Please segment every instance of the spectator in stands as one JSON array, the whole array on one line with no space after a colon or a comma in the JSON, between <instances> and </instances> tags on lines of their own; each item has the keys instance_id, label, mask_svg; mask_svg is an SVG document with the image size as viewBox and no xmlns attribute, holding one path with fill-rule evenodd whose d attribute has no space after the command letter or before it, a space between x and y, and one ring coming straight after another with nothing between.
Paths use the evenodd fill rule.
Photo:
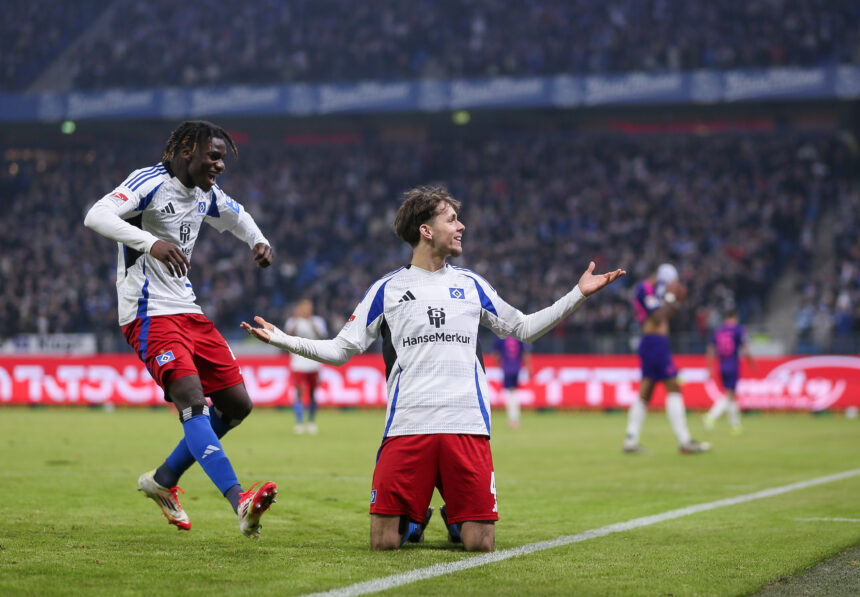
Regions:
<instances>
[{"instance_id":1,"label":"spectator in stands","mask_svg":"<svg viewBox=\"0 0 860 597\"><path fill-rule=\"evenodd\" d=\"M417 12L411 2L375 0L369 3L332 0L253 1L202 5L161 0L104 3L84 0L71 5L57 0L41 0L38 4L12 3L0 22L0 87L20 90L59 58L75 74L74 88L90 89L258 84L437 78L547 75L561 73L600 74L633 71L660 72L853 63L860 61L860 14L849 1L818 0L757 2L726 0L717 3L626 0L540 0L515 4L504 0L425 2ZM126 35L117 36L131 21L136 24ZM82 43L61 54L78 37ZM182 55L183 69L171 68Z\"/></svg>"},{"instance_id":2,"label":"spectator in stands","mask_svg":"<svg viewBox=\"0 0 860 597\"><path fill-rule=\"evenodd\" d=\"M467 208L469 220L478 222L468 265L483 275L496 269L513 282L498 289L516 303L533 310L564 291L567 259L583 250L600 256L599 263L638 264L642 256L663 255L698 275L689 281L689 305L717 305L734 301L747 325L761 323L767 289L794 261L781 247L799 243L813 200L836 209L834 272L812 285L837 295L844 289L856 327L860 293L858 216L860 208L856 163L839 139L826 133L786 133L639 136L621 135L572 135L569 131L501 130L452 139L443 134L423 140L383 140L375 136L341 135L301 145L278 136L257 139L222 179L250 207L270 195L284 200L265 204L268 236L287 256L278 267L251 271L241 266L243 256L213 234L203 233L194 250L201 306L220 329L227 331L256 312L281 310L298 295L313 299L316 313L333 324L350 313L349 299L372 282L367 271L395 267L406 259L400 247L354 241L386 229L384 200L416 180L446 181L453 192L474 197ZM64 137L60 146L29 139L23 144L7 142L0 169L4 214L0 222L0 333L10 337L20 333L96 333L102 349L122 350L126 342L110 322L117 320L114 292L104 281L114 276L114 250L108 242L79 228L80 197L95 196L144 160L149 133L136 131L133 139ZM610 288L588 318L576 313L536 345L535 351L629 351L625 338L633 324L624 279ZM710 329L697 326L695 310L681 308L673 322L673 346L680 352L703 352ZM828 166L824 179L812 174L816 162ZM816 160L800 156L807 145L816 148ZM595 343L595 331L615 338ZM533 266L535 260L547 265L540 276ZM254 306L242 298L251 295L261 297ZM28 276L20 273L19 263L28 263ZM506 243L493 242L496 234L506 237ZM641 279L647 271L630 272Z\"/></svg>"}]
</instances>

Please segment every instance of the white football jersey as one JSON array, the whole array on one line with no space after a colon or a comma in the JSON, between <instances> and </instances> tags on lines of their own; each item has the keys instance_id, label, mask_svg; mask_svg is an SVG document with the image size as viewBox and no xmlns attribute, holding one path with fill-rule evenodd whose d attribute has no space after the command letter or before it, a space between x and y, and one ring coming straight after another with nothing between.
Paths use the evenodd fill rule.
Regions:
<instances>
[{"instance_id":1,"label":"white football jersey","mask_svg":"<svg viewBox=\"0 0 860 597\"><path fill-rule=\"evenodd\" d=\"M445 433L490 435L491 414L488 388L478 336L479 326L484 325L501 337L512 336L531 343L576 308L585 299L577 286L552 306L528 316L503 301L485 279L467 269L447 265L434 273L414 266L401 268L383 277L371 286L338 336L331 340L308 340L288 335L276 329L270 333L270 343L311 358L332 364L342 364L355 354L365 351L377 337L382 336L388 399L384 437L404 435Z\"/></svg>"},{"instance_id":2,"label":"white football jersey","mask_svg":"<svg viewBox=\"0 0 860 597\"><path fill-rule=\"evenodd\" d=\"M285 330L288 334L311 339L322 339L328 336L326 321L321 317L313 314L310 318L294 317L288 318L285 324ZM321 367L321 363L296 354L290 354L290 366L293 371L302 372L311 372L318 371Z\"/></svg>"},{"instance_id":3,"label":"white football jersey","mask_svg":"<svg viewBox=\"0 0 860 597\"><path fill-rule=\"evenodd\" d=\"M161 163L152 167L136 170L120 185L93 205L86 217L85 224L100 233L118 242L117 281L119 323L124 326L139 317L184 313L203 313L197 304L193 287L187 276L179 277L172 275L168 267L148 253L157 240L167 241L179 247L190 261L201 226L204 221L220 232L229 231L253 248L258 242L269 243L240 204L215 185L208 193L198 187L188 188Z\"/></svg>"}]
</instances>

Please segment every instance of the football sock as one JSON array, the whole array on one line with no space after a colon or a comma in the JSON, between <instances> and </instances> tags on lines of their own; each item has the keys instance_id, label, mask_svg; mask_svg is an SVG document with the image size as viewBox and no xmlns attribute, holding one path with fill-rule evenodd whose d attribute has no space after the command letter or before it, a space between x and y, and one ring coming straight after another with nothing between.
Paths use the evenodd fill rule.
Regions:
<instances>
[{"instance_id":1,"label":"football sock","mask_svg":"<svg viewBox=\"0 0 860 597\"><path fill-rule=\"evenodd\" d=\"M506 389L506 404L508 421L512 423L518 423L520 418L520 407L516 391L512 389Z\"/></svg>"},{"instance_id":2,"label":"football sock","mask_svg":"<svg viewBox=\"0 0 860 597\"><path fill-rule=\"evenodd\" d=\"M315 416L317 408L313 390L311 390L309 396L308 419L311 423L315 420Z\"/></svg>"},{"instance_id":3,"label":"football sock","mask_svg":"<svg viewBox=\"0 0 860 597\"><path fill-rule=\"evenodd\" d=\"M224 495L229 489L238 484L238 480L231 464L224 452L220 443L210 423L208 411L208 407L192 407L182 411L181 415L185 434L185 441L189 450L207 475Z\"/></svg>"},{"instance_id":4,"label":"football sock","mask_svg":"<svg viewBox=\"0 0 860 597\"><path fill-rule=\"evenodd\" d=\"M400 520L399 531L403 536L401 543L401 546L405 544L413 534L420 531L421 524L413 521L412 521L406 516L401 516Z\"/></svg>"},{"instance_id":5,"label":"football sock","mask_svg":"<svg viewBox=\"0 0 860 597\"><path fill-rule=\"evenodd\" d=\"M686 444L690 442L691 436L687 426L685 408L681 394L677 392L672 392L667 395L665 405L666 412L674 432L678 440L679 444Z\"/></svg>"},{"instance_id":6,"label":"football sock","mask_svg":"<svg viewBox=\"0 0 860 597\"><path fill-rule=\"evenodd\" d=\"M230 503L234 510L234 512L238 512L239 496L242 491L241 486L237 484L227 490L224 495Z\"/></svg>"},{"instance_id":7,"label":"football sock","mask_svg":"<svg viewBox=\"0 0 860 597\"><path fill-rule=\"evenodd\" d=\"M168 488L177 485L179 479L184 473L196 460L189 450L184 436L165 461L156 471L154 477L155 481L161 485ZM234 426L224 421L216 409L214 415L209 417L212 429L219 440Z\"/></svg>"},{"instance_id":8,"label":"football sock","mask_svg":"<svg viewBox=\"0 0 860 597\"><path fill-rule=\"evenodd\" d=\"M297 424L303 424L303 408L301 394L297 388L295 398L293 404L293 408Z\"/></svg>"},{"instance_id":9,"label":"football sock","mask_svg":"<svg viewBox=\"0 0 860 597\"><path fill-rule=\"evenodd\" d=\"M642 399L637 397L630 407L628 413L628 423L626 431L626 435L627 441L631 444L638 444L641 431L647 412L647 408L645 403Z\"/></svg>"},{"instance_id":10,"label":"football sock","mask_svg":"<svg viewBox=\"0 0 860 597\"><path fill-rule=\"evenodd\" d=\"M730 400L728 406L728 414L730 425L735 428L740 427L741 423L740 418L740 409L737 400Z\"/></svg>"},{"instance_id":11,"label":"football sock","mask_svg":"<svg viewBox=\"0 0 860 597\"><path fill-rule=\"evenodd\" d=\"M728 400L725 396L716 402L709 411L707 415L710 419L716 421L725 411L728 405Z\"/></svg>"},{"instance_id":12,"label":"football sock","mask_svg":"<svg viewBox=\"0 0 860 597\"><path fill-rule=\"evenodd\" d=\"M463 541L460 535L460 531L459 527L457 523L449 523L447 527L452 540L455 542Z\"/></svg>"}]
</instances>

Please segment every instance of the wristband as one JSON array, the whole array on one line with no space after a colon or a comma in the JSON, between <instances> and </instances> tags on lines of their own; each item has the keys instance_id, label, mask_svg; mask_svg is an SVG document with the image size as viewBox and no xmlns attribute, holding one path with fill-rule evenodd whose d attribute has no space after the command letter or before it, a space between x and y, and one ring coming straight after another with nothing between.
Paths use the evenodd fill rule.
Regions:
<instances>
[{"instance_id":1,"label":"wristband","mask_svg":"<svg viewBox=\"0 0 860 597\"><path fill-rule=\"evenodd\" d=\"M670 292L666 292L664 296L664 301L669 304L672 304L676 302L676 297L674 293Z\"/></svg>"}]
</instances>

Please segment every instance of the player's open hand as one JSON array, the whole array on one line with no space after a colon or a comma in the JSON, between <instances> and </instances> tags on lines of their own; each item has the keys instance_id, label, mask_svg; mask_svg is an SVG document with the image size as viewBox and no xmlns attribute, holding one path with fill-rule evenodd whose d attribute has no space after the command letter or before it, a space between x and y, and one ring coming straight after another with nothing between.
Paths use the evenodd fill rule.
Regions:
<instances>
[{"instance_id":1,"label":"player's open hand","mask_svg":"<svg viewBox=\"0 0 860 597\"><path fill-rule=\"evenodd\" d=\"M246 331L250 335L255 337L261 341L269 344L271 337L270 332L274 330L274 325L268 322L260 316L255 316L254 321L262 327L256 328L245 322L241 322L240 327Z\"/></svg>"},{"instance_id":2,"label":"player's open hand","mask_svg":"<svg viewBox=\"0 0 860 597\"><path fill-rule=\"evenodd\" d=\"M264 243L258 243L254 246L253 251L254 259L258 267L265 268L272 264L274 257L273 249L268 245Z\"/></svg>"},{"instance_id":3,"label":"player's open hand","mask_svg":"<svg viewBox=\"0 0 860 597\"><path fill-rule=\"evenodd\" d=\"M161 240L157 240L150 248L150 255L165 264L172 275L176 277L184 277L190 268L190 261L183 251L177 246L171 243Z\"/></svg>"},{"instance_id":4,"label":"player's open hand","mask_svg":"<svg viewBox=\"0 0 860 597\"><path fill-rule=\"evenodd\" d=\"M579 280L578 285L584 296L588 297L604 287L618 279L626 274L626 270L619 269L603 274L592 274L595 267L595 262L591 261L588 268Z\"/></svg>"}]
</instances>

